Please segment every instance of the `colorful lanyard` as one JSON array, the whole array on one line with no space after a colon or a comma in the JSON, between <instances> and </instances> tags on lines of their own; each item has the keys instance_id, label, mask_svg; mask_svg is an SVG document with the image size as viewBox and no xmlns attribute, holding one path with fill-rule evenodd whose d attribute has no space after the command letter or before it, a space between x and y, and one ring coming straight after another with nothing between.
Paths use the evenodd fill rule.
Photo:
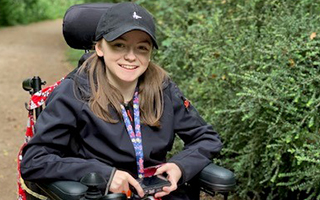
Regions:
<instances>
[{"instance_id":1,"label":"colorful lanyard","mask_svg":"<svg viewBox=\"0 0 320 200\"><path fill-rule=\"evenodd\" d=\"M138 91L137 88L134 94L133 101L134 120L135 132L134 131L127 113L125 107L121 103L120 107L121 106L122 113L126 127L128 133L130 137L132 144L133 144L136 156L136 161L138 169L138 177L143 179L144 175L144 170L143 161L144 163L143 155L142 140L141 136L140 123L139 101L138 95Z\"/></svg>"}]
</instances>

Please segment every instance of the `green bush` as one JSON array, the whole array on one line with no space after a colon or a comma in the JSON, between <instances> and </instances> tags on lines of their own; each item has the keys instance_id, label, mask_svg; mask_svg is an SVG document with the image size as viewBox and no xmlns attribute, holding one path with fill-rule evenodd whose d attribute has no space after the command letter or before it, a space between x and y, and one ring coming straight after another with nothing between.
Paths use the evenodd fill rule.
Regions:
<instances>
[{"instance_id":1,"label":"green bush","mask_svg":"<svg viewBox=\"0 0 320 200\"><path fill-rule=\"evenodd\" d=\"M72 5L78 3L83 3L83 0L56 0L52 1L44 0L0 0L0 26L7 26L21 24L27 24L32 22L39 21L47 19L55 19L63 16L66 10Z\"/></svg>"},{"instance_id":2,"label":"green bush","mask_svg":"<svg viewBox=\"0 0 320 200\"><path fill-rule=\"evenodd\" d=\"M241 0L237 1L191 0L176 1L172 0L152 1L141 0L136 1L148 8L154 15L157 21L161 46L154 59L169 71L173 78L192 101L208 122L212 123L221 134L224 144L221 159L217 159L218 162L234 171L237 177L236 195L243 199L320 199L320 158L319 139L320 71L319 35L320 23L320 2L312 0L284 1L278 0Z\"/></svg>"}]
</instances>

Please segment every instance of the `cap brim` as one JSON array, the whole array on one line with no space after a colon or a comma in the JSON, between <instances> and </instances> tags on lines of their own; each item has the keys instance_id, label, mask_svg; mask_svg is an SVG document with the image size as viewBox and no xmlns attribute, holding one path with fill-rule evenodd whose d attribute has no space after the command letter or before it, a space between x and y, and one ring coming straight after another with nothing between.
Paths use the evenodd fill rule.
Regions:
<instances>
[{"instance_id":1,"label":"cap brim","mask_svg":"<svg viewBox=\"0 0 320 200\"><path fill-rule=\"evenodd\" d=\"M107 41L112 41L116 39L122 35L130 31L135 30L140 30L145 32L151 37L153 44L157 50L158 48L158 46L156 40L150 32L144 28L139 26L129 26L125 27L123 26L115 30L110 32L110 33L103 35L103 38Z\"/></svg>"}]
</instances>

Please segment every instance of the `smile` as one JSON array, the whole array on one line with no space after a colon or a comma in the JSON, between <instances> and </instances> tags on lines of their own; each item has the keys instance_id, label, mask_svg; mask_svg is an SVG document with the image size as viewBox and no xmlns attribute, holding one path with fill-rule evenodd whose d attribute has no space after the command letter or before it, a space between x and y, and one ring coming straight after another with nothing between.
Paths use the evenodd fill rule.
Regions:
<instances>
[{"instance_id":1,"label":"smile","mask_svg":"<svg viewBox=\"0 0 320 200\"><path fill-rule=\"evenodd\" d=\"M138 66L136 65L123 65L119 64L119 66L125 69L132 70L138 68Z\"/></svg>"}]
</instances>

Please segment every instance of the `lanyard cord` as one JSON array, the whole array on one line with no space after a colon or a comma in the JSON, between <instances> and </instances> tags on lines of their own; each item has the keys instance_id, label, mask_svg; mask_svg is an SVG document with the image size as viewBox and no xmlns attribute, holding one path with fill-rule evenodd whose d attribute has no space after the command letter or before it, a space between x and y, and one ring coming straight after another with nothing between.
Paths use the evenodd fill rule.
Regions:
<instances>
[{"instance_id":1,"label":"lanyard cord","mask_svg":"<svg viewBox=\"0 0 320 200\"><path fill-rule=\"evenodd\" d=\"M144 160L143 156L142 139L141 137L140 122L139 99L138 96L138 91L136 88L133 99L134 122L134 125L135 131L134 131L127 113L125 107L121 103L121 108L124 121L126 128L131 140L132 144L133 144L136 156L136 160L138 171L138 177L140 178L144 177L144 168L143 164Z\"/></svg>"}]
</instances>

